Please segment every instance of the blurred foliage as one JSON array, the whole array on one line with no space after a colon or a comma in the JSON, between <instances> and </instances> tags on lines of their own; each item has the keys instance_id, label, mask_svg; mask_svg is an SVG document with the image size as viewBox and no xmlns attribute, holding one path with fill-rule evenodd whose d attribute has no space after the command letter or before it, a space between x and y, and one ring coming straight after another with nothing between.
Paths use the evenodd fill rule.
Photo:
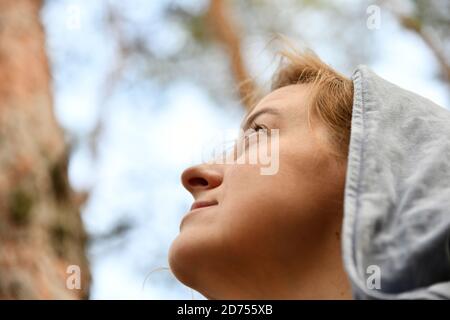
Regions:
<instances>
[{"instance_id":1,"label":"blurred foliage","mask_svg":"<svg viewBox=\"0 0 450 320\"><path fill-rule=\"evenodd\" d=\"M129 68L138 68L136 81L150 78L163 86L177 79L188 79L209 90L210 94L221 104L226 101L235 100L237 83L230 72L230 58L221 43L215 38L213 27L208 19L208 1L200 1L197 5L184 1L166 1L159 26L153 28L146 23L137 24L131 17L114 2L110 3L108 23L121 53L120 58L125 60L117 64L124 64ZM260 76L268 66L262 62L259 66L252 62L265 55L271 56L280 48L270 42L278 34L285 35L301 45L306 45L323 52L334 50L337 68L350 73L357 63L369 63L379 49L371 33L366 28L366 8L373 2L369 1L353 2L350 7L342 2L326 0L282 0L278 1L260 0L238 1L227 1L230 16L234 18L242 43L242 59L251 68L250 73L262 87L267 88L267 78L260 79ZM409 3L411 13L406 21L414 28L430 27L439 41L445 56L449 57L449 3L445 1L434 1L414 0ZM170 34L162 33L173 38L163 40L167 44L162 46L158 41L152 41L152 37L164 28L174 31ZM386 4L382 1L379 5L386 6L388 12L396 8L395 1ZM406 0L400 7L405 6Z\"/></svg>"}]
</instances>

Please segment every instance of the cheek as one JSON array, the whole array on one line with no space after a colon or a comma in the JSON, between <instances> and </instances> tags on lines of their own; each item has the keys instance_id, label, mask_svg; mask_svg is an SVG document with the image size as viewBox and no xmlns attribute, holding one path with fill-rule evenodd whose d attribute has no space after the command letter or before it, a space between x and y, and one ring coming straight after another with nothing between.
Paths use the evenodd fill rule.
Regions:
<instances>
[{"instance_id":1,"label":"cheek","mask_svg":"<svg viewBox=\"0 0 450 320\"><path fill-rule=\"evenodd\" d=\"M221 232L224 241L228 246L228 251L244 260L254 259L254 254L262 253L278 255L289 245L299 240L302 233L302 228L306 227L304 214L308 206L308 199L303 199L300 194L299 185L290 182L298 178L293 176L288 168L281 163L281 168L276 175L261 175L259 169L254 166L237 166L228 170L225 177L227 181L224 199L219 217Z\"/></svg>"},{"instance_id":2,"label":"cheek","mask_svg":"<svg viewBox=\"0 0 450 320\"><path fill-rule=\"evenodd\" d=\"M278 173L274 175L261 175L258 167L241 165L227 168L225 177L226 185L221 211L220 220L221 235L228 247L227 252L233 253L233 257L248 265L262 263L256 260L256 256L270 257L284 262L292 257L293 253L299 256L305 256L324 239L329 231L328 225L331 225L330 212L325 207L326 200L321 200L324 187L318 180L313 171L315 164L311 165L309 158L302 159L289 152L280 154L280 167Z\"/></svg>"}]
</instances>

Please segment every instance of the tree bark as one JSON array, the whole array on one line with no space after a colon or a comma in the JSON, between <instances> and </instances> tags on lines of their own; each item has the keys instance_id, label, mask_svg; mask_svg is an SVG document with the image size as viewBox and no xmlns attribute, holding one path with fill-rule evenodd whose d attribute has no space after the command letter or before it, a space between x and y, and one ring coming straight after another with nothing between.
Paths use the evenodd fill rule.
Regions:
<instances>
[{"instance_id":1,"label":"tree bark","mask_svg":"<svg viewBox=\"0 0 450 320\"><path fill-rule=\"evenodd\" d=\"M64 136L54 117L50 83L51 79L45 48L45 36L39 17L42 0L0 0L0 299L72 299L87 298L89 290L90 276L85 250L86 237L80 215L76 195L69 186L67 175L68 151L64 140ZM67 273L70 265L77 265L80 269L80 289L67 284L67 278L79 274Z\"/></svg>"}]
</instances>

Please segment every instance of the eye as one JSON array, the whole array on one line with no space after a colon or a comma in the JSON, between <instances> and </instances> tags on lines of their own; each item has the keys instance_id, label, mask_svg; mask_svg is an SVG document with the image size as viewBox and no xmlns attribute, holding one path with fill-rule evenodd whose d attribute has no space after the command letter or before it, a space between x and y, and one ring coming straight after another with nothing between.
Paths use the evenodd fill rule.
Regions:
<instances>
[{"instance_id":1,"label":"eye","mask_svg":"<svg viewBox=\"0 0 450 320\"><path fill-rule=\"evenodd\" d=\"M235 142L233 148L233 153L235 156L234 158L235 160L242 155L242 152L246 150L250 147L251 142L256 142L257 144L259 139L254 140L249 138L257 134L261 131L265 132L270 135L270 130L269 132L268 127L263 124L260 124L253 121L248 125L248 129L241 135L239 137Z\"/></svg>"},{"instance_id":2,"label":"eye","mask_svg":"<svg viewBox=\"0 0 450 320\"><path fill-rule=\"evenodd\" d=\"M246 145L247 148L249 141L249 137L259 133L260 131L269 132L267 127L265 125L256 123L257 122L253 122L249 125L249 129L250 133L245 133L244 138Z\"/></svg>"},{"instance_id":3,"label":"eye","mask_svg":"<svg viewBox=\"0 0 450 320\"><path fill-rule=\"evenodd\" d=\"M254 130L256 132L260 131L261 130L266 130L266 131L268 130L266 126L261 124L259 124L255 122L254 122L250 124L250 128Z\"/></svg>"}]
</instances>

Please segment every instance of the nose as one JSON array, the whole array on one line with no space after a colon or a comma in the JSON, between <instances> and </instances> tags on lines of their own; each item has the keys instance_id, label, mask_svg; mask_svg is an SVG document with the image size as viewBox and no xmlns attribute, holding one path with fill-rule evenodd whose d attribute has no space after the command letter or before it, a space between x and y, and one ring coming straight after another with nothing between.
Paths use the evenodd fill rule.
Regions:
<instances>
[{"instance_id":1,"label":"nose","mask_svg":"<svg viewBox=\"0 0 450 320\"><path fill-rule=\"evenodd\" d=\"M223 180L223 176L219 168L205 164L193 166L186 169L182 174L181 178L183 186L195 197L201 191L213 189L221 185Z\"/></svg>"}]
</instances>

